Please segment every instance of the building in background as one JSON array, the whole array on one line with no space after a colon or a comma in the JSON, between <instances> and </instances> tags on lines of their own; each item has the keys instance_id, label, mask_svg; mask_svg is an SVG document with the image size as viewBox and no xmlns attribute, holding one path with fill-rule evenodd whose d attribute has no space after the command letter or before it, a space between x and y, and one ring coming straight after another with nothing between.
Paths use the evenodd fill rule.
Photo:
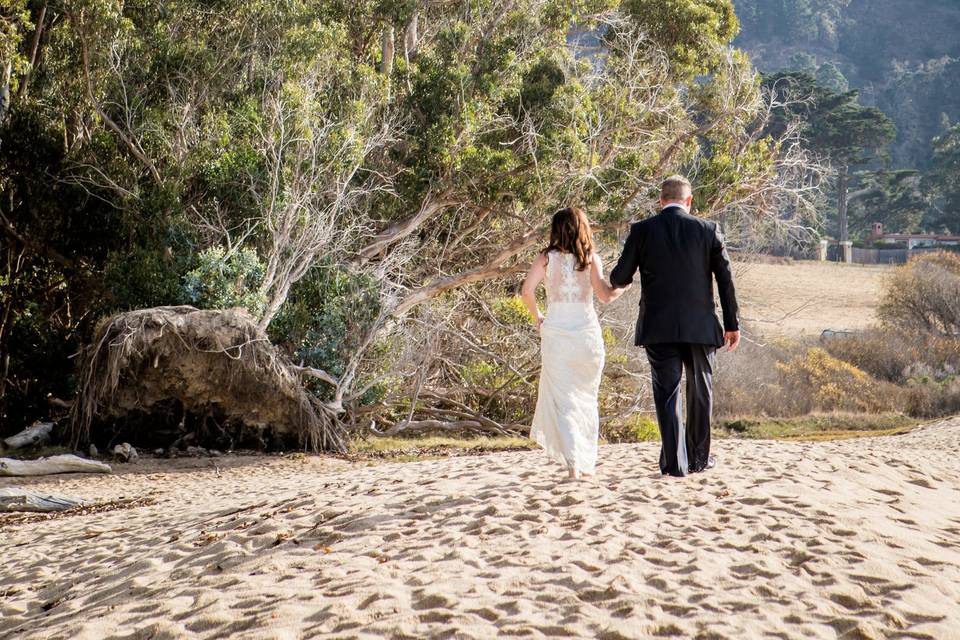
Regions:
<instances>
[{"instance_id":1,"label":"building in background","mask_svg":"<svg viewBox=\"0 0 960 640\"><path fill-rule=\"evenodd\" d=\"M886 233L883 228L883 224L875 221L869 239L878 245L897 243L905 243L908 251L916 249L955 246L960 245L960 235L943 235L919 233Z\"/></svg>"}]
</instances>

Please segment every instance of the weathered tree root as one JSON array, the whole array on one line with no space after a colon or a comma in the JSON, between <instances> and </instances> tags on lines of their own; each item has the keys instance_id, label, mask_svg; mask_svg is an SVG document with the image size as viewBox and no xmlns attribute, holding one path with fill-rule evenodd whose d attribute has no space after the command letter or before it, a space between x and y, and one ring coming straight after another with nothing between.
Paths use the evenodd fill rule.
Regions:
<instances>
[{"instance_id":1,"label":"weathered tree root","mask_svg":"<svg viewBox=\"0 0 960 640\"><path fill-rule=\"evenodd\" d=\"M122 417L128 413L150 411L151 407L169 405L170 399L180 402L186 411L204 412L213 408L231 421L259 430L271 429L272 433L292 442L304 450L345 452L345 441L337 413L305 389L294 368L269 341L252 316L241 310L205 311L186 306L152 308L117 314L98 325L92 344L82 352L78 392L67 433L74 448L88 443L98 419Z\"/></svg>"}]
</instances>

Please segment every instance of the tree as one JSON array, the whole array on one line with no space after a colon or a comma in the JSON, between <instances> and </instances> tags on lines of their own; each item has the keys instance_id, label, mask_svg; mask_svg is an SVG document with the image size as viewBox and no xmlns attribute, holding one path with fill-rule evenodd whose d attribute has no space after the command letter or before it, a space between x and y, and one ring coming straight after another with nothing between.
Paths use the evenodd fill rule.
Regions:
<instances>
[{"instance_id":1,"label":"tree","mask_svg":"<svg viewBox=\"0 0 960 640\"><path fill-rule=\"evenodd\" d=\"M895 171L882 170L861 172L857 177L858 187L850 192L847 199L850 206L850 230L856 232L867 233L875 222L881 222L887 230L898 232L918 232L923 230L931 205L929 194L925 193L921 184L921 176L918 171L904 170Z\"/></svg>"},{"instance_id":2,"label":"tree","mask_svg":"<svg viewBox=\"0 0 960 640\"><path fill-rule=\"evenodd\" d=\"M932 141L932 163L925 179L925 186L934 194L936 206L932 208L926 221L931 228L944 229L954 233L960 232L960 125L954 125Z\"/></svg>"},{"instance_id":3,"label":"tree","mask_svg":"<svg viewBox=\"0 0 960 640\"><path fill-rule=\"evenodd\" d=\"M849 83L838 67L833 62L827 62L816 69L816 78L819 85L835 93L843 93L849 91Z\"/></svg>"},{"instance_id":4,"label":"tree","mask_svg":"<svg viewBox=\"0 0 960 640\"><path fill-rule=\"evenodd\" d=\"M881 110L871 107L862 107L856 104L856 92L849 92L849 101L834 101L821 116L813 121L811 141L815 146L825 150L831 160L837 167L837 189L839 232L841 242L848 241L848 224L847 220L848 194L852 167L864 165L876 159L886 145L894 139L896 131L892 122Z\"/></svg>"},{"instance_id":5,"label":"tree","mask_svg":"<svg viewBox=\"0 0 960 640\"><path fill-rule=\"evenodd\" d=\"M1 202L12 265L29 264L9 272L8 324L0 325L0 346L25 364L41 337L54 342L51 318L62 318L74 342L88 337L97 319L112 311L189 301L214 307L244 304L298 367L307 387L344 421L371 423L371 402L380 402L378 421L401 429L420 422L427 409L409 399L430 391L434 410L493 429L484 412L500 406L504 425L522 420L530 373L531 338L524 326L504 323L514 276L545 238L550 213L573 201L589 208L600 238L612 246L625 223L647 213L662 177L680 169L703 181L696 203L701 215L724 220L731 242L754 247L762 236L810 228L811 171L794 126L768 136L769 100L747 58L728 48L737 25L729 1L654 3L595 0L571 5L550 0L498 0L442 3L323 0L220 2L215 13L199 0L122 4L89 0L46 19L45 54L33 70L30 94L14 100L0 153ZM41 370L17 369L15 387L42 394ZM59 389L68 389L69 359L57 354ZM574 29L593 33L594 38L572 39ZM459 353L496 364L458 361ZM453 321L464 335L441 331Z\"/></svg>"},{"instance_id":6,"label":"tree","mask_svg":"<svg viewBox=\"0 0 960 640\"><path fill-rule=\"evenodd\" d=\"M819 85L813 77L803 73L787 72L768 77L764 83L779 95L795 97L787 105L775 112L772 127L776 130L797 119L804 121L804 130L809 148L827 158L834 168L837 182L837 215L840 241L848 241L847 210L852 168L866 166L883 158L886 146L896 137L896 129L891 120L879 109L858 105L858 91L838 93Z\"/></svg>"},{"instance_id":7,"label":"tree","mask_svg":"<svg viewBox=\"0 0 960 640\"><path fill-rule=\"evenodd\" d=\"M20 51L24 37L32 27L26 0L0 0L0 123L4 122L11 100L11 91L16 88L13 83L26 66L29 60Z\"/></svg>"},{"instance_id":8,"label":"tree","mask_svg":"<svg viewBox=\"0 0 960 640\"><path fill-rule=\"evenodd\" d=\"M739 23L731 0L627 0L623 4L623 11L662 48L669 57L671 71L681 77L710 71L717 59L717 44L729 43L739 31Z\"/></svg>"},{"instance_id":9,"label":"tree","mask_svg":"<svg viewBox=\"0 0 960 640\"><path fill-rule=\"evenodd\" d=\"M791 56L787 63L787 70L795 71L815 75L818 68L816 56L806 52L798 52Z\"/></svg>"}]
</instances>

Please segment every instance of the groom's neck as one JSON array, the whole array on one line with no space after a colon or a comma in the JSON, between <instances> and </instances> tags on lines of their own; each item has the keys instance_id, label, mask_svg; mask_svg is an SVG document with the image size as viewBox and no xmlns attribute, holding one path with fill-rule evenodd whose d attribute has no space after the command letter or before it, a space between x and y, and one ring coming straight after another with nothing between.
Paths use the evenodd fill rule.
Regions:
<instances>
[{"instance_id":1,"label":"groom's neck","mask_svg":"<svg viewBox=\"0 0 960 640\"><path fill-rule=\"evenodd\" d=\"M677 207L681 208L685 211L689 211L685 203L683 202L673 201L675 202L661 202L661 211L667 208L673 207Z\"/></svg>"}]
</instances>

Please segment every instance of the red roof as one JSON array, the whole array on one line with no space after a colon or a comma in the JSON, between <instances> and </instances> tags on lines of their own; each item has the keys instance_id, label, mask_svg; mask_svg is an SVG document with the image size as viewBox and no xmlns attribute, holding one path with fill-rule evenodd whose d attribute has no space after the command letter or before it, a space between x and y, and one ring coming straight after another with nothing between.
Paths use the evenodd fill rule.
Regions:
<instances>
[{"instance_id":1,"label":"red roof","mask_svg":"<svg viewBox=\"0 0 960 640\"><path fill-rule=\"evenodd\" d=\"M900 240L923 240L946 241L960 241L960 235L946 235L924 234L892 233L885 233L876 237L879 239Z\"/></svg>"}]
</instances>

